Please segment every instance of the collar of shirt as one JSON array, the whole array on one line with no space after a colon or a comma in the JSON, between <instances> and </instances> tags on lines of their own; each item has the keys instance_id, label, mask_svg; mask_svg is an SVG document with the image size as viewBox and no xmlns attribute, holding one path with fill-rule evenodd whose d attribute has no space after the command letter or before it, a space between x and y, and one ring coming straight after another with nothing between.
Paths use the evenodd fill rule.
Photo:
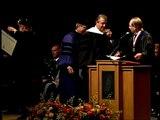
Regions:
<instances>
[{"instance_id":1,"label":"collar of shirt","mask_svg":"<svg viewBox=\"0 0 160 120\"><path fill-rule=\"evenodd\" d=\"M59 57L53 60L58 61Z\"/></svg>"}]
</instances>

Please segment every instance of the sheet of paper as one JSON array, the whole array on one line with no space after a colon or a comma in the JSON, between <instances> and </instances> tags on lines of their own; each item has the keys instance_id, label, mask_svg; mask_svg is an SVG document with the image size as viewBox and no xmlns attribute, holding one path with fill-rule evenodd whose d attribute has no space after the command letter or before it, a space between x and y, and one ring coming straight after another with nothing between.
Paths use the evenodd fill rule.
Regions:
<instances>
[{"instance_id":1,"label":"sheet of paper","mask_svg":"<svg viewBox=\"0 0 160 120\"><path fill-rule=\"evenodd\" d=\"M121 57L112 56L108 55L105 55L108 57L112 60L117 60L121 58Z\"/></svg>"},{"instance_id":2,"label":"sheet of paper","mask_svg":"<svg viewBox=\"0 0 160 120\"><path fill-rule=\"evenodd\" d=\"M3 30L1 30L1 49L3 50L11 56L12 56L12 55L17 43L17 40L15 39Z\"/></svg>"}]
</instances>

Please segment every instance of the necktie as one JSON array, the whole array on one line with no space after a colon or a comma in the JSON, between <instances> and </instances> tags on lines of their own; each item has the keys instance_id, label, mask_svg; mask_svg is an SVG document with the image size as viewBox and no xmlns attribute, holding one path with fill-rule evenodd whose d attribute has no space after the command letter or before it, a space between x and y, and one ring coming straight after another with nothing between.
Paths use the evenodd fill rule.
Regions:
<instances>
[{"instance_id":1,"label":"necktie","mask_svg":"<svg viewBox=\"0 0 160 120\"><path fill-rule=\"evenodd\" d=\"M132 51L135 52L135 44L136 40L135 42L136 38L136 35L138 34L134 34L133 37L133 46Z\"/></svg>"},{"instance_id":2,"label":"necktie","mask_svg":"<svg viewBox=\"0 0 160 120\"><path fill-rule=\"evenodd\" d=\"M135 41L136 35L136 33L133 37L133 43Z\"/></svg>"}]
</instances>

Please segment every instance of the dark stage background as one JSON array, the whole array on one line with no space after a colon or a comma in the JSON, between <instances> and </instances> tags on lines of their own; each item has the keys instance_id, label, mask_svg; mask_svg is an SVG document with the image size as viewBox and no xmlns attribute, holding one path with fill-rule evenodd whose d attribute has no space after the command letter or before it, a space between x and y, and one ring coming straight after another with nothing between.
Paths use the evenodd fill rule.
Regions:
<instances>
[{"instance_id":1,"label":"dark stage background","mask_svg":"<svg viewBox=\"0 0 160 120\"><path fill-rule=\"evenodd\" d=\"M56 42L60 42L65 34L74 29L74 21L78 18L84 18L89 19L90 23L89 27L94 26L95 19L99 13L105 13L108 17L108 27L112 30L113 34L113 39L117 40L128 31L129 31L128 27L128 23L131 18L136 16L140 17L143 21L144 25L144 29L151 33L154 41L160 41L160 29L159 31L160 24L160 20L159 15L160 7L157 0L157 2L149 0L149 1L145 0L133 1L135 0L130 1L122 0L96 0L92 1L86 0L68 1L61 1L63 0L55 1L46 1L48 0L42 1L43 0L37 1L15 1L17 0L10 1L4 0L6 1L1 1L0 16L0 28L5 30L8 25L17 27L17 20L22 17L27 17L33 19L33 30L36 32L40 39L37 45L41 45L41 50L43 55L45 55L49 52L50 44ZM13 95L12 91L14 86L14 81L12 78L12 71L10 71L10 65L9 61L2 59L0 62L0 72L1 70L0 77L0 94L2 106L7 106L11 101Z\"/></svg>"},{"instance_id":2,"label":"dark stage background","mask_svg":"<svg viewBox=\"0 0 160 120\"><path fill-rule=\"evenodd\" d=\"M128 23L131 18L137 16L142 18L144 25L144 29L151 33L155 41L156 41L160 38L159 33L159 26L160 26L159 22L160 18L158 17L158 13L160 9L157 2L153 1L147 1L143 0L135 1L129 1L127 2L123 0L103 0L91 1L87 0L75 1L64 1L60 0L58 1L40 1L36 2L30 1L25 2L19 1L21 2L15 2L7 1L3 4L7 4L6 8L2 8L0 17L1 27L4 28L9 25L15 26L18 18L25 17L30 17L33 21L33 28L36 33L40 36L40 43L36 44L42 44L45 52L48 48L51 42L61 41L64 35L65 34L73 29L74 29L74 21L78 18L84 18L89 19L90 23L89 27L94 25L95 19L98 14L103 13L108 16L108 27L112 30L114 39L118 39L128 31L129 31L128 27Z\"/></svg>"}]
</instances>

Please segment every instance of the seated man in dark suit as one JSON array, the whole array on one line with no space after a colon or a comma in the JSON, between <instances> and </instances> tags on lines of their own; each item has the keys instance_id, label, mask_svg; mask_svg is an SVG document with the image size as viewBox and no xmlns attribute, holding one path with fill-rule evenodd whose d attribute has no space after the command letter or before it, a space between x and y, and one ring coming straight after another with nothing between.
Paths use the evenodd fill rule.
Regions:
<instances>
[{"instance_id":1,"label":"seated man in dark suit","mask_svg":"<svg viewBox=\"0 0 160 120\"><path fill-rule=\"evenodd\" d=\"M50 60L45 60L44 69L43 76L42 74L43 79L42 77L43 82L42 87L42 95L44 96L42 96L46 101L50 99L56 99L56 98L58 94L58 88L57 88L59 84L59 68L57 62L59 58L60 50L61 49L59 44L53 44L51 48L51 58L48 59Z\"/></svg>"}]
</instances>

